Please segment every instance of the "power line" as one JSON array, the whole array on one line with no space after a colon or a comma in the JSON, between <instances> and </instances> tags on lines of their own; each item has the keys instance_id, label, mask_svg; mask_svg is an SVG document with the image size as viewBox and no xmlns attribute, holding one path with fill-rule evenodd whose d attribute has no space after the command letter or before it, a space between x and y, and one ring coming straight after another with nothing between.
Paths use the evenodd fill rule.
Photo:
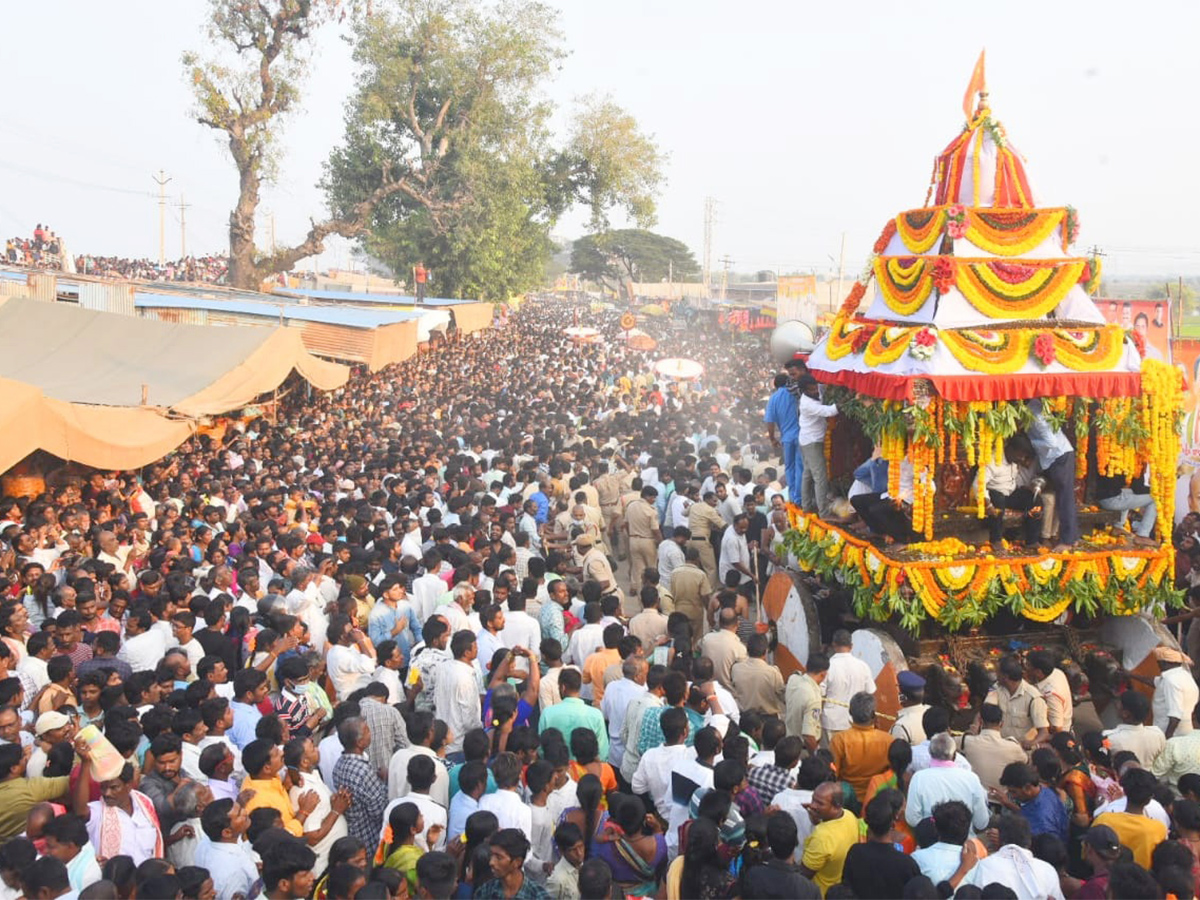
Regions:
<instances>
[{"instance_id":1,"label":"power line","mask_svg":"<svg viewBox=\"0 0 1200 900\"><path fill-rule=\"evenodd\" d=\"M106 191L141 197L154 197L154 192L103 185L72 178L68 176L40 171L23 165L8 162L0 161L0 168L8 169L31 177L60 182L83 188Z\"/></svg>"}]
</instances>

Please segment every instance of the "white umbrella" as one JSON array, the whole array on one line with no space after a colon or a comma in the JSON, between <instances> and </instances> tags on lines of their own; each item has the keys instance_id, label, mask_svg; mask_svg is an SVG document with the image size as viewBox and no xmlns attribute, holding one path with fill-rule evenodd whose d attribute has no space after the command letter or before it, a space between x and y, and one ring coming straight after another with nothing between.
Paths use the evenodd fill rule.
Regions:
<instances>
[{"instance_id":1,"label":"white umbrella","mask_svg":"<svg viewBox=\"0 0 1200 900\"><path fill-rule=\"evenodd\" d=\"M601 333L595 328L575 326L566 328L564 332L567 336L574 338L588 338L596 336Z\"/></svg>"},{"instance_id":2,"label":"white umbrella","mask_svg":"<svg viewBox=\"0 0 1200 900\"><path fill-rule=\"evenodd\" d=\"M667 358L657 361L654 365L654 371L662 376L678 380L692 380L701 377L705 371L703 365L697 361L684 358Z\"/></svg>"}]
</instances>

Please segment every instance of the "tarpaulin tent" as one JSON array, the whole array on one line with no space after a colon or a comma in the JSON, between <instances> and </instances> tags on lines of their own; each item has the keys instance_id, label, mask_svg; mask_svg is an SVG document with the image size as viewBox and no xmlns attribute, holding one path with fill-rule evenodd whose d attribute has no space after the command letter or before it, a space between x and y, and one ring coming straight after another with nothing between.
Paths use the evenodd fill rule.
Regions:
<instances>
[{"instance_id":1,"label":"tarpaulin tent","mask_svg":"<svg viewBox=\"0 0 1200 900\"><path fill-rule=\"evenodd\" d=\"M0 378L0 471L5 471L39 448L63 459L102 469L123 469L139 467L159 459L189 438L193 430L193 421L186 419L172 419L150 408L129 408L76 404L49 398L35 386Z\"/></svg>"},{"instance_id":2,"label":"tarpaulin tent","mask_svg":"<svg viewBox=\"0 0 1200 900\"><path fill-rule=\"evenodd\" d=\"M344 366L319 359L305 349L298 329L229 326L220 328L154 321L13 297L0 304L0 376L38 387L48 398L80 404L115 407L156 407L189 416L213 415L235 409L278 387L294 370L319 390L330 390L345 384L350 371Z\"/></svg>"}]
</instances>

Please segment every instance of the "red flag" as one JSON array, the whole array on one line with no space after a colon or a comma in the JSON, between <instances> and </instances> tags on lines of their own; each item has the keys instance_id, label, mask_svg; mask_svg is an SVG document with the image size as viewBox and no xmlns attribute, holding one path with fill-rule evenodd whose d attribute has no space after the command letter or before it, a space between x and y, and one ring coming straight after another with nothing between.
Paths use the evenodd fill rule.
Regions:
<instances>
[{"instance_id":1,"label":"red flag","mask_svg":"<svg viewBox=\"0 0 1200 900\"><path fill-rule=\"evenodd\" d=\"M973 117L975 102L975 98L978 93L986 90L985 69L985 51L981 50L963 99L963 109L965 117L969 122Z\"/></svg>"}]
</instances>

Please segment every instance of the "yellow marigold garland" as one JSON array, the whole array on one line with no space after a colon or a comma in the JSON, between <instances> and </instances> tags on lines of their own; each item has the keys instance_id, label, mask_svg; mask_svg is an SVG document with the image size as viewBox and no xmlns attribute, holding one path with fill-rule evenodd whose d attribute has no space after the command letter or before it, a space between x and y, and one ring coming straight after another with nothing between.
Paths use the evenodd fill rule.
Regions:
<instances>
[{"instance_id":1,"label":"yellow marigold garland","mask_svg":"<svg viewBox=\"0 0 1200 900\"><path fill-rule=\"evenodd\" d=\"M939 336L943 344L964 368L993 375L1009 374L1019 371L1029 359L1033 332L1025 329L990 330L983 329L939 330Z\"/></svg>"},{"instance_id":2,"label":"yellow marigold garland","mask_svg":"<svg viewBox=\"0 0 1200 900\"><path fill-rule=\"evenodd\" d=\"M1177 370L1167 363L1149 359L1142 362L1142 375L1143 407L1149 432L1148 461L1150 468L1150 492L1158 511L1156 531L1162 541L1169 541L1174 518L1176 463L1180 451L1179 412L1182 408L1182 389L1180 376Z\"/></svg>"},{"instance_id":3,"label":"yellow marigold garland","mask_svg":"<svg viewBox=\"0 0 1200 900\"><path fill-rule=\"evenodd\" d=\"M899 214L895 220L897 230L906 248L914 253L923 254L934 248L941 239L946 221L944 207L934 207L924 209L912 210Z\"/></svg>"},{"instance_id":4,"label":"yellow marigold garland","mask_svg":"<svg viewBox=\"0 0 1200 900\"><path fill-rule=\"evenodd\" d=\"M918 329L914 327L892 327L882 326L876 330L867 344L864 354L864 363L872 368L895 361L900 358L908 347Z\"/></svg>"},{"instance_id":5,"label":"yellow marigold garland","mask_svg":"<svg viewBox=\"0 0 1200 900\"><path fill-rule=\"evenodd\" d=\"M1018 264L999 261L957 261L956 287L976 310L991 318L1000 319L1018 319L1041 318L1053 310L1078 282L1087 260L1056 261L1033 265L1026 263L1019 264L1019 268L1032 270L1027 277L1015 282L1007 280L998 274L1003 266L1018 266Z\"/></svg>"},{"instance_id":6,"label":"yellow marigold garland","mask_svg":"<svg viewBox=\"0 0 1200 900\"><path fill-rule=\"evenodd\" d=\"M1055 360L1070 369L1077 371L1102 371L1113 369L1119 362L1123 353L1124 333L1119 325L1109 325L1098 328L1081 330L1055 329L1051 332L1055 349Z\"/></svg>"},{"instance_id":7,"label":"yellow marigold garland","mask_svg":"<svg viewBox=\"0 0 1200 900\"><path fill-rule=\"evenodd\" d=\"M888 463L888 492L891 498L898 498L900 491L900 467L905 454L906 436L902 428L885 428L880 435L881 455ZM897 401L885 401L885 403L893 403Z\"/></svg>"},{"instance_id":8,"label":"yellow marigold garland","mask_svg":"<svg viewBox=\"0 0 1200 900\"><path fill-rule=\"evenodd\" d=\"M976 246L990 253L1007 257L1019 256L1036 248L1046 240L1064 221L1066 212L1064 208L1033 210L968 209L966 239Z\"/></svg>"},{"instance_id":9,"label":"yellow marigold garland","mask_svg":"<svg viewBox=\"0 0 1200 900\"><path fill-rule=\"evenodd\" d=\"M933 268L930 257L877 257L873 266L876 282L888 308L901 316L910 316L916 313L925 303L933 289Z\"/></svg>"}]
</instances>

